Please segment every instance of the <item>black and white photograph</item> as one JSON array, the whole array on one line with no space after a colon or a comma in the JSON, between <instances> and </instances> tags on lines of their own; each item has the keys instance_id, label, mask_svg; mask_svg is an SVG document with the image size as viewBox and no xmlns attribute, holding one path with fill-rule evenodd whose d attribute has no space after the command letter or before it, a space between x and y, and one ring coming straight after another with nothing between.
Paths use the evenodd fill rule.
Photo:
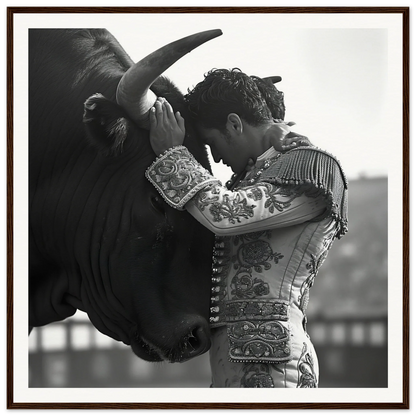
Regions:
<instances>
[{"instance_id":1,"label":"black and white photograph","mask_svg":"<svg viewBox=\"0 0 416 416\"><path fill-rule=\"evenodd\" d=\"M101 10L9 9L8 41L12 40L12 94L8 94L13 126L8 138L12 166L13 237L12 268L8 274L8 408L141 408L154 405L170 408L216 404L237 408L261 405L265 408L340 407L408 408L407 338L408 220L404 184L408 179L408 55L408 7L343 10L312 8L146 8ZM283 395L275 394L272 388L286 389Z\"/></svg>"}]
</instances>

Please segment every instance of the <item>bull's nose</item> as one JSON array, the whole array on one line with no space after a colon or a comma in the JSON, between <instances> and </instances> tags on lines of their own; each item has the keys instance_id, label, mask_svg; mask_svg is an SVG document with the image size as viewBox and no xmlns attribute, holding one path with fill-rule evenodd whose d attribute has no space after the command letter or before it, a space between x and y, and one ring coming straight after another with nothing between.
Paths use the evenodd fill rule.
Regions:
<instances>
[{"instance_id":1,"label":"bull's nose","mask_svg":"<svg viewBox=\"0 0 416 416\"><path fill-rule=\"evenodd\" d=\"M204 327L197 326L192 329L190 333L184 340L179 357L175 357L174 361L184 362L190 359L198 356L204 353L210 349L211 343L209 333Z\"/></svg>"}]
</instances>

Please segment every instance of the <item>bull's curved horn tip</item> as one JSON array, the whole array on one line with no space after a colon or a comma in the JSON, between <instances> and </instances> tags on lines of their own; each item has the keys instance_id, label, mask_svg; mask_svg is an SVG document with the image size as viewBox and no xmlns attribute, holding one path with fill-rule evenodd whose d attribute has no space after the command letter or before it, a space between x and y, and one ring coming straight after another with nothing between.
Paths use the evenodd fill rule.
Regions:
<instances>
[{"instance_id":1,"label":"bull's curved horn tip","mask_svg":"<svg viewBox=\"0 0 416 416\"><path fill-rule=\"evenodd\" d=\"M268 77L264 77L263 80L266 81L270 82L274 84L279 82L283 79L282 78L281 76L272 76Z\"/></svg>"},{"instance_id":2,"label":"bull's curved horn tip","mask_svg":"<svg viewBox=\"0 0 416 416\"><path fill-rule=\"evenodd\" d=\"M209 30L206 30L198 33L200 34L211 35L211 39L219 36L223 35L223 31L220 29L213 29Z\"/></svg>"},{"instance_id":3,"label":"bull's curved horn tip","mask_svg":"<svg viewBox=\"0 0 416 416\"><path fill-rule=\"evenodd\" d=\"M223 31L220 29L209 29L211 30L206 30L199 32L193 35L202 35L208 38L206 39L208 40L213 39L222 35L223 35Z\"/></svg>"}]
</instances>

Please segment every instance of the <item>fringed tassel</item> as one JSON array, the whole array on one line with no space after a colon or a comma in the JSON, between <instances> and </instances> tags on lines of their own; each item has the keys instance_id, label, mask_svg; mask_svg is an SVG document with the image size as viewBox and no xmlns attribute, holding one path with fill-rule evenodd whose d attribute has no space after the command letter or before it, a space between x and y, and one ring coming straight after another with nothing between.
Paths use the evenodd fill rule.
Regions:
<instances>
[{"instance_id":1,"label":"fringed tassel","mask_svg":"<svg viewBox=\"0 0 416 416\"><path fill-rule=\"evenodd\" d=\"M327 217L329 211L331 216L336 220L339 225L339 231L336 237L341 238L348 230L347 208L348 202L348 185L346 177L339 162L330 154L320 149L309 147L299 147L281 155L274 164L264 171L263 176L263 180L276 183L282 185L310 185L304 188L305 194L316 195L317 190L323 193L328 203L328 210L321 216L317 220Z\"/></svg>"}]
</instances>

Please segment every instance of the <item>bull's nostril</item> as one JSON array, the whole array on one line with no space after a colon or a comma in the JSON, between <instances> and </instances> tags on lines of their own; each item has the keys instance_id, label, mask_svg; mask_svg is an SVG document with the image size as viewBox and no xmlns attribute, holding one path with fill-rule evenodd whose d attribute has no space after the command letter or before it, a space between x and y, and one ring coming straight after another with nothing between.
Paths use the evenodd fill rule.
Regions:
<instances>
[{"instance_id":1,"label":"bull's nostril","mask_svg":"<svg viewBox=\"0 0 416 416\"><path fill-rule=\"evenodd\" d=\"M186 347L183 353L183 358L190 358L204 353L208 350L210 346L210 342L209 337L205 332L203 328L198 326L193 329L189 334L186 340Z\"/></svg>"},{"instance_id":2,"label":"bull's nostril","mask_svg":"<svg viewBox=\"0 0 416 416\"><path fill-rule=\"evenodd\" d=\"M198 337L198 329L200 328L195 328L191 333L188 339L188 343L193 350L198 350L199 344L200 346L200 341Z\"/></svg>"}]
</instances>

